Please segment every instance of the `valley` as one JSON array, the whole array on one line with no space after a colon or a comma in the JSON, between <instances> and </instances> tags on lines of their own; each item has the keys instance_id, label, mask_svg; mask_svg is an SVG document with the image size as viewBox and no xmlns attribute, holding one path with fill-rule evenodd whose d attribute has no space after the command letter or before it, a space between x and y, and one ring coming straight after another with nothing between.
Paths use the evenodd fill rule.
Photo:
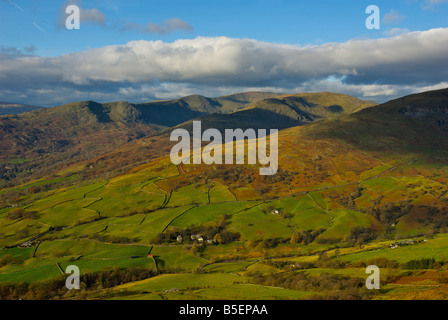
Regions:
<instances>
[{"instance_id":1,"label":"valley","mask_svg":"<svg viewBox=\"0 0 448 320\"><path fill-rule=\"evenodd\" d=\"M11 146L16 152L3 160L6 165L32 169L32 174L20 175L3 182L0 193L0 294L2 299L249 299L446 299L448 284L448 157L447 120L448 88L405 97L379 105L331 93L288 95L248 94L221 101L222 112L215 112L217 100L207 100L206 107L188 107L189 119L180 117L176 122L150 121L145 111L118 113L112 104L88 104L34 111L15 118L1 118L2 132L9 132L8 139L1 141L4 149L15 140L19 124L26 119L31 123L36 111L51 114L59 128L69 127L77 132L66 146L60 144L40 157L37 148L50 148L52 139L68 133L55 131L53 124L41 134L36 132L21 149ZM279 124L278 173L272 176L261 176L257 164L233 165L173 164L168 153L175 144L168 139L172 129L181 127L191 132L193 119L201 119L204 128L271 128ZM64 285L66 276L60 272L70 265L77 265L81 271L81 291L68 291ZM373 263L381 269L381 290L370 291L365 288L365 268ZM77 112L80 121L70 125L60 116L58 108L64 112ZM81 157L72 156L78 145ZM83 148L93 151L87 156Z\"/></svg>"}]
</instances>

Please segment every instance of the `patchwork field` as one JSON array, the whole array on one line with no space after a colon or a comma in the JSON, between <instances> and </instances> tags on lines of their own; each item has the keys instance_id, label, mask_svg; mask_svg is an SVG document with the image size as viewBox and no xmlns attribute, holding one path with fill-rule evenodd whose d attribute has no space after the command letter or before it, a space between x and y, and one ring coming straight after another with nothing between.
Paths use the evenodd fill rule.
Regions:
<instances>
[{"instance_id":1,"label":"patchwork field","mask_svg":"<svg viewBox=\"0 0 448 320\"><path fill-rule=\"evenodd\" d=\"M115 286L107 293L100 290L87 291L89 296L118 299L304 299L324 294L321 288L295 289L275 278L283 272L305 273L311 280L329 275L365 279L365 270L358 265L377 259L397 263L395 267L385 266L381 278L385 285L381 293L371 297L381 299L414 296L416 289L434 294L433 284L411 290L397 283L397 279L413 277L402 267L411 260L434 259L442 269L448 266L448 239L445 234L429 235L434 226L428 223L427 215L437 222L445 216L444 206L447 189L442 174L447 166L406 164L394 171L392 165L383 164L358 173L358 183L353 184L347 174L336 184L321 183L306 190L293 183L275 182L267 192L257 187L257 180L242 184L226 176L207 171L195 172L194 168L187 168L188 173L162 161L144 169L106 181L49 191L35 195L23 211L19 220L10 220L10 209L0 210L1 242L0 259L0 284L24 282L49 281L61 277L66 267L75 264L85 275L117 268L124 270L139 268L155 272L152 277ZM412 209L390 221L371 211L405 200ZM367 245L352 232L357 228L363 232L370 229L381 235ZM390 244L407 237L414 239L414 244L391 249ZM260 275L277 280L268 285L259 279ZM195 234L202 234L202 241L189 239ZM240 177L252 175L248 171L239 173ZM427 211L428 205L435 208L433 213ZM31 184L17 189L26 190ZM207 175L207 184L201 182ZM158 168L156 173L150 169Z\"/></svg>"}]
</instances>

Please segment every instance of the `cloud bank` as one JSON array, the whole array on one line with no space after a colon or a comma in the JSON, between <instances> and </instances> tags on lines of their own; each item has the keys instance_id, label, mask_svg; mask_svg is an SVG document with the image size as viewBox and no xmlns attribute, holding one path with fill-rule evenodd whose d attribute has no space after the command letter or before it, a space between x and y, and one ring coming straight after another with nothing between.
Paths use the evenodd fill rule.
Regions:
<instances>
[{"instance_id":1,"label":"cloud bank","mask_svg":"<svg viewBox=\"0 0 448 320\"><path fill-rule=\"evenodd\" d=\"M383 39L356 39L343 43L331 43L315 46L304 46L268 43L255 40L221 37L209 38L201 37L169 43L158 41L133 41L123 45L114 45L56 57L42 57L10 53L0 53L0 99L39 104L52 105L70 101L91 99L99 101L121 100L138 101L175 97L187 94L197 93L209 96L249 90L263 90L284 92L301 91L322 91L330 89L364 98L374 98L379 102L402 95L419 91L423 88L437 88L445 86L448 79L448 27L426 31L410 32Z\"/></svg>"}]
</instances>

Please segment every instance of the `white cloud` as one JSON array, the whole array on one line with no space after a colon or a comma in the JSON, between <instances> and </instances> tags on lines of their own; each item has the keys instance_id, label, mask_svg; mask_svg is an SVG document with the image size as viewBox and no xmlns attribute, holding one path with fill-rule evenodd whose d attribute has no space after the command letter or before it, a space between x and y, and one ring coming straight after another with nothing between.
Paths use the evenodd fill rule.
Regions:
<instances>
[{"instance_id":1,"label":"white cloud","mask_svg":"<svg viewBox=\"0 0 448 320\"><path fill-rule=\"evenodd\" d=\"M149 33L163 34L167 34L177 30L184 30L189 31L193 30L193 27L188 23L178 18L174 18L167 20L160 24L148 23L146 27L145 31Z\"/></svg>"},{"instance_id":2,"label":"white cloud","mask_svg":"<svg viewBox=\"0 0 448 320\"><path fill-rule=\"evenodd\" d=\"M157 98L162 99L195 93L211 96L217 93L228 93L258 88L271 88L279 92L292 92L300 89L318 91L330 90L352 94L359 97L375 97L385 99L408 93L419 88L438 85L448 79L448 27L426 31L410 32L384 39L353 40L343 43L330 43L314 46L304 46L267 43L249 39L237 39L224 37L208 38L201 37L169 43L158 41L133 41L123 45L109 46L52 58L34 57L11 54L0 54L0 92L25 93L29 99L40 99L57 103L64 98L65 102L75 100L120 100L139 101ZM54 96L45 93L38 95L36 90L54 90ZM38 101L26 101L30 103L42 103Z\"/></svg>"},{"instance_id":3,"label":"white cloud","mask_svg":"<svg viewBox=\"0 0 448 320\"><path fill-rule=\"evenodd\" d=\"M395 24L403 20L405 17L401 15L395 10L392 9L392 10L384 15L383 20L383 24L388 25Z\"/></svg>"},{"instance_id":4,"label":"white cloud","mask_svg":"<svg viewBox=\"0 0 448 320\"><path fill-rule=\"evenodd\" d=\"M80 15L81 19L81 22L86 22L95 23L100 25L104 25L106 20L106 16L96 8L91 8L93 9L82 9Z\"/></svg>"},{"instance_id":5,"label":"white cloud","mask_svg":"<svg viewBox=\"0 0 448 320\"><path fill-rule=\"evenodd\" d=\"M448 3L448 0L425 0L423 4L422 3L422 8L425 10L430 10L434 8L437 5L445 3Z\"/></svg>"}]
</instances>

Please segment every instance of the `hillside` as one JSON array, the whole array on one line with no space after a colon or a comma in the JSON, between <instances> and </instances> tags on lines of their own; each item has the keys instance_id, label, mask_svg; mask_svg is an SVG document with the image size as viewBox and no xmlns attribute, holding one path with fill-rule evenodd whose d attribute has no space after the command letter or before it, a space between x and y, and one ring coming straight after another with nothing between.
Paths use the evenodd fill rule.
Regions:
<instances>
[{"instance_id":1,"label":"hillside","mask_svg":"<svg viewBox=\"0 0 448 320\"><path fill-rule=\"evenodd\" d=\"M255 103L247 108L247 110L260 109L267 110L285 116L302 124L322 119L331 119L344 114L350 114L375 105L375 103L361 100L351 96L341 94L326 92L320 93L307 93L288 95L283 95L275 98L263 100Z\"/></svg>"},{"instance_id":2,"label":"hillside","mask_svg":"<svg viewBox=\"0 0 448 320\"><path fill-rule=\"evenodd\" d=\"M325 138L334 138L343 140L369 152L393 151L395 153L422 153L442 158L446 156L446 148L447 138L446 134L448 117L447 109L448 89L444 89L408 96L394 100L375 107L366 109L349 116L341 117L334 121L328 121L322 126L310 126L307 130L307 137L316 139Z\"/></svg>"},{"instance_id":3,"label":"hillside","mask_svg":"<svg viewBox=\"0 0 448 320\"><path fill-rule=\"evenodd\" d=\"M373 102L365 101L346 95L325 92L321 93L308 93L288 95L280 95L277 97L264 99L253 103L246 107L229 114L214 114L202 116L193 120L202 120L202 128L215 128L221 130L234 128L273 129L284 129L326 119L331 119L355 112L375 105ZM176 126L176 128L184 128L191 131L192 124L191 120ZM163 131L169 133L170 129Z\"/></svg>"},{"instance_id":4,"label":"hillside","mask_svg":"<svg viewBox=\"0 0 448 320\"><path fill-rule=\"evenodd\" d=\"M25 181L30 177L41 177L45 175L51 175L58 168L62 168L69 164L74 163L97 156L114 149L128 142L155 133L161 126L127 121L123 112L118 121L104 111L103 105L92 102L80 102L59 107L40 109L18 115L0 116L0 150L2 150L0 158L0 176L3 181Z\"/></svg>"},{"instance_id":5,"label":"hillside","mask_svg":"<svg viewBox=\"0 0 448 320\"><path fill-rule=\"evenodd\" d=\"M172 129L163 130L164 127L178 126L189 129L193 119L201 119L204 128L217 128L223 130L227 128L269 128L282 129L345 114L373 104L349 96L329 93L286 95L258 92L248 92L213 98L208 98L197 95L189 96L179 99L136 104L125 102L98 103L91 101L78 102L56 107L36 110L19 115L6 116L0 117L0 135L5 138L0 141L0 148L3 152L0 157L0 175L5 182L18 183L24 179L40 178L50 173L81 162L86 168L84 173L89 176L107 174L114 175L135 165L156 157L165 152L168 145L164 142ZM152 148L143 140L131 145L127 143L157 134L161 130L162 137L156 136ZM132 152L134 146L143 150Z\"/></svg>"},{"instance_id":6,"label":"hillside","mask_svg":"<svg viewBox=\"0 0 448 320\"><path fill-rule=\"evenodd\" d=\"M210 104L200 103L211 112L210 106L212 101L233 101L237 107L242 100L247 106L228 114L213 113L194 118L178 125L164 129L147 138L143 138L97 157L91 159L82 163L83 169L82 174L90 178L107 173L123 172L148 161L167 154L172 146L169 137L174 128L184 128L191 132L193 120L200 120L202 124L202 129L215 128L222 131L233 128L274 129L284 129L306 124L310 122L339 117L361 109L373 106L372 102L364 101L350 96L326 92L319 93L288 95L276 95L280 98L269 98L248 104L249 102L261 98L270 97L270 93L246 93L206 100ZM179 102L192 104L206 98L198 96L191 96L179 100L163 102L156 101L145 105L153 104L154 112L158 112L169 104L178 106ZM306 118L301 116L306 114Z\"/></svg>"},{"instance_id":7,"label":"hillside","mask_svg":"<svg viewBox=\"0 0 448 320\"><path fill-rule=\"evenodd\" d=\"M284 135L284 139L289 140L288 136L292 131L296 139L307 141L312 140L331 139L332 144L341 142L346 143L372 154L383 152L382 157L411 152L430 152L435 149L434 156L446 153L441 145L443 135L442 128L433 121L434 114L429 118L420 119L403 114L403 106L410 106L408 99L415 99L417 105L424 101L423 105L430 109L439 102L443 104L446 90L441 90L403 98L370 108L371 103L358 100L349 96L333 94L338 104L347 111L330 121L321 118L317 123L310 123L303 127L292 128L304 124L287 117L261 107L254 106L226 115L215 114L195 119L202 121L202 129L213 128L223 129L228 128L280 128L291 128ZM141 139L90 161L84 163L85 168L82 172L88 177L117 170L129 170L134 166L168 154L174 143L169 141L169 136L172 129L168 128L149 138ZM192 121L190 120L174 128L184 128L191 131ZM330 102L326 103L321 101L324 105L315 107L321 110L335 104ZM442 112L438 123L444 123L446 114ZM349 115L350 110L357 110L361 108L361 111ZM297 148L290 145L288 154ZM267 99L254 105L265 104ZM341 103L341 98L345 99L347 103ZM304 154L308 152L300 149ZM329 96L326 92L324 96Z\"/></svg>"},{"instance_id":8,"label":"hillside","mask_svg":"<svg viewBox=\"0 0 448 320\"><path fill-rule=\"evenodd\" d=\"M257 101L270 97L278 96L280 94L256 92L249 92L214 98L209 98L198 95L193 95L174 100L158 101L154 101L143 104L136 104L132 106L138 111L138 115L137 119L145 122L154 123L171 127L200 116L211 114L228 114L244 108L249 105Z\"/></svg>"},{"instance_id":9,"label":"hillside","mask_svg":"<svg viewBox=\"0 0 448 320\"><path fill-rule=\"evenodd\" d=\"M446 292L448 215L448 143L446 121L447 89L405 97L351 114L349 109L340 116L282 130L279 135L279 172L273 176L260 176L256 165L173 165L169 158L170 143L165 135L156 135L132 141L105 155L74 165L54 179L40 180L0 191L0 248L0 293L5 297L69 299L80 294L61 290L51 291L60 282L59 269L75 263L85 273L83 298L196 299L357 299L442 298ZM381 267L381 290L374 294L365 289L365 267L372 264ZM19 292L18 281L32 284ZM83 176L82 181L70 182L73 176ZM56 179L67 182L61 187L54 183ZM101 287L94 279L105 279ZM352 104L352 112L360 107Z\"/></svg>"},{"instance_id":10,"label":"hillside","mask_svg":"<svg viewBox=\"0 0 448 320\"><path fill-rule=\"evenodd\" d=\"M24 181L30 177L39 178L51 173L55 170L64 168L68 165L95 158L111 151L131 141L152 135L164 127L173 126L205 114L231 112L244 107L258 100L279 95L268 93L250 92L215 98L208 98L196 95L174 100L156 101L140 104L134 104L127 102L98 103L91 101L77 102L51 108L45 108L28 112L18 115L0 116L0 134L2 138L0 142L0 180L13 183Z\"/></svg>"}]
</instances>

